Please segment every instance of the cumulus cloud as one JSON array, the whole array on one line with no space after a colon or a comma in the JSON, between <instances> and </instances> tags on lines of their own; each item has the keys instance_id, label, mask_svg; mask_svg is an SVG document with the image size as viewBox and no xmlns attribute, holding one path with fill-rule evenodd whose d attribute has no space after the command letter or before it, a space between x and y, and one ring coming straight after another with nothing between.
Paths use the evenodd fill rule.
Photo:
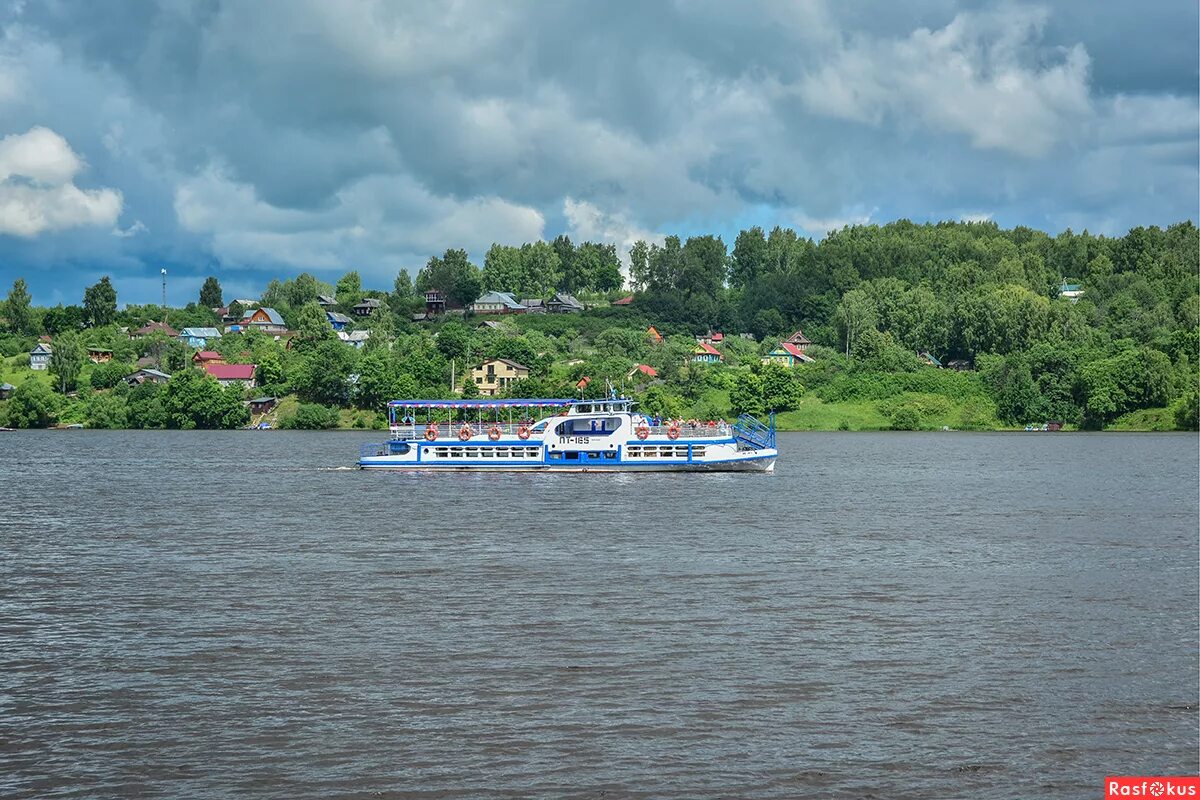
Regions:
<instances>
[{"instance_id":1,"label":"cumulus cloud","mask_svg":"<svg viewBox=\"0 0 1200 800\"><path fill-rule=\"evenodd\" d=\"M53 235L29 213L20 229L43 231L37 240L0 237L2 263L40 265L82 260L155 276L164 260L176 275L216 269L224 282L249 286L294 269L354 270L386 278L450 247L464 247L478 260L490 245L558 235L613 242L624 253L632 239L712 231L731 243L739 227L793 225L812 235L864 221L954 219L985 211L1001 224L1086 227L1107 232L1194 216L1198 182L1195 7L1152 8L1103 0L1063 0L1043 10L1014 4L986 13L966 0L915 0L902 6L775 0L736 5L704 0L639 6L469 1L396 3L383 0L259 2L140 0L139 12L116 19L104 4L73 0L28 4L16 15L0 4L0 109L8 132L47 127L87 156L89 186L120 186L118 209L143 223ZM83 160L30 161L46 177L11 176L0 187L73 192ZM77 198L42 204L42 216L81 206ZM75 189L96 199L113 190Z\"/></svg>"},{"instance_id":2,"label":"cumulus cloud","mask_svg":"<svg viewBox=\"0 0 1200 800\"><path fill-rule=\"evenodd\" d=\"M11 134L0 140L0 233L29 238L47 232L82 226L111 226L121 214L122 200L120 192L112 189L85 190L76 186L73 181L84 163L62 136L44 127L35 127L23 134Z\"/></svg>"},{"instance_id":3,"label":"cumulus cloud","mask_svg":"<svg viewBox=\"0 0 1200 800\"><path fill-rule=\"evenodd\" d=\"M605 211L592 203L568 197L564 200L563 214L567 222L567 234L578 241L590 241L615 245L624 267L629 267L629 251L633 244L639 240L661 245L665 240L665 235L645 229L632 220L626 211Z\"/></svg>"},{"instance_id":4,"label":"cumulus cloud","mask_svg":"<svg viewBox=\"0 0 1200 800\"><path fill-rule=\"evenodd\" d=\"M428 255L456 245L480 254L493 242L516 244L543 238L545 221L540 211L493 196L460 200L434 195L415 181L403 175L377 176L361 179L339 191L332 202L312 210L278 207L260 198L252 185L235 180L225 168L214 164L195 177L183 181L175 192L174 205L179 221L187 231L211 235L214 254L231 266L338 270L352 266L369 275L394 275L399 268L420 266Z\"/></svg>"},{"instance_id":5,"label":"cumulus cloud","mask_svg":"<svg viewBox=\"0 0 1200 800\"><path fill-rule=\"evenodd\" d=\"M1092 110L1088 81L1090 59L1082 45L1046 49L1038 46L1048 11L1025 7L1007 7L1002 11L987 13L960 13L942 29L919 29L902 39L854 37L835 55L800 81L797 91L810 108L825 115L878 125L886 121L903 126L910 118L936 130L967 134L979 148L996 148L1027 156L1040 156L1070 132L1073 125L1088 118Z\"/></svg>"}]
</instances>

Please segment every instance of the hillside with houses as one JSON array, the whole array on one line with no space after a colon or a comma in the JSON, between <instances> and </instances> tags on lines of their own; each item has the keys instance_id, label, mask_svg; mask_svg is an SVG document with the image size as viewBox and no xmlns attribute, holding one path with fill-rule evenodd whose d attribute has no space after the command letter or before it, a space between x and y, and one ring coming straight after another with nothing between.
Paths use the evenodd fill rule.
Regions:
<instances>
[{"instance_id":1,"label":"hillside with houses","mask_svg":"<svg viewBox=\"0 0 1200 800\"><path fill-rule=\"evenodd\" d=\"M600 396L611 386L637 398L647 414L711 420L775 410L783 427L799 429L991 429L1033 426L1148 429L1196 428L1199 299L1197 295L1197 230L1193 224L1134 230L1120 238L1001 229L991 223L898 224L845 228L816 243L783 229L741 231L731 249L712 235L632 245L624 267L614 246L556 240L488 250L482 268L454 248L430 260L414 279L400 271L389 290L366 288L356 271L329 283L307 273L269 283L259 297L226 300L216 277L208 278L198 299L183 306L121 305L108 277L84 289L80 305L36 307L18 278L0 309L0 424L18 428L78 424L90 427L182 428L379 427L385 402L395 398Z\"/></svg>"}]
</instances>

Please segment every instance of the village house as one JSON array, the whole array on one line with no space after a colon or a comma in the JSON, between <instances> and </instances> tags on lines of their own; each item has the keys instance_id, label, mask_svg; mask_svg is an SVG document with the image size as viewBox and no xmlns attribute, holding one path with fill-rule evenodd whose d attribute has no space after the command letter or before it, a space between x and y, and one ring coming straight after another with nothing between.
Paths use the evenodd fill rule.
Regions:
<instances>
[{"instance_id":1,"label":"village house","mask_svg":"<svg viewBox=\"0 0 1200 800\"><path fill-rule=\"evenodd\" d=\"M942 368L943 366L942 362L932 354L927 351L919 351L917 354L918 358L926 364L933 367Z\"/></svg>"},{"instance_id":2,"label":"village house","mask_svg":"<svg viewBox=\"0 0 1200 800\"><path fill-rule=\"evenodd\" d=\"M332 328L336 331L343 331L347 325L351 324L351 319L346 315L338 312L326 310L326 316Z\"/></svg>"},{"instance_id":3,"label":"village house","mask_svg":"<svg viewBox=\"0 0 1200 800\"><path fill-rule=\"evenodd\" d=\"M813 343L803 334L802 330L798 330L782 341L795 345L799 351L804 352L807 346Z\"/></svg>"},{"instance_id":4,"label":"village house","mask_svg":"<svg viewBox=\"0 0 1200 800\"><path fill-rule=\"evenodd\" d=\"M133 386L149 383L160 384L168 382L171 378L168 374L153 368L142 368L123 379L128 385Z\"/></svg>"},{"instance_id":5,"label":"village house","mask_svg":"<svg viewBox=\"0 0 1200 800\"><path fill-rule=\"evenodd\" d=\"M444 313L447 309L447 302L444 293L439 290L432 290L425 292L426 314L430 316Z\"/></svg>"},{"instance_id":6,"label":"village house","mask_svg":"<svg viewBox=\"0 0 1200 800\"><path fill-rule=\"evenodd\" d=\"M632 304L634 300L634 295L628 295L617 300L612 303L613 306L628 306Z\"/></svg>"},{"instance_id":7,"label":"village house","mask_svg":"<svg viewBox=\"0 0 1200 800\"><path fill-rule=\"evenodd\" d=\"M626 375L626 380L630 380L634 382L635 390L642 393L651 383L659 383L657 370L650 366L645 364L636 364Z\"/></svg>"},{"instance_id":8,"label":"village house","mask_svg":"<svg viewBox=\"0 0 1200 800\"><path fill-rule=\"evenodd\" d=\"M714 364L723 361L723 355L711 345L700 341L693 350L690 359L693 363L707 363Z\"/></svg>"},{"instance_id":9,"label":"village house","mask_svg":"<svg viewBox=\"0 0 1200 800\"><path fill-rule=\"evenodd\" d=\"M585 309L584 305L571 295L563 292L557 292L546 304L547 311L551 313L576 313L581 312Z\"/></svg>"},{"instance_id":10,"label":"village house","mask_svg":"<svg viewBox=\"0 0 1200 800\"><path fill-rule=\"evenodd\" d=\"M44 370L48 369L53 350L51 344L44 342L39 342L30 353L30 368L34 370Z\"/></svg>"},{"instance_id":11,"label":"village house","mask_svg":"<svg viewBox=\"0 0 1200 800\"><path fill-rule=\"evenodd\" d=\"M336 306L337 304L336 300L328 295L318 294L316 300L319 306L327 309Z\"/></svg>"},{"instance_id":12,"label":"village house","mask_svg":"<svg viewBox=\"0 0 1200 800\"><path fill-rule=\"evenodd\" d=\"M797 345L787 341L783 341L765 356L760 359L762 364L778 363L784 366L791 367L801 363L810 363L815 360L803 352Z\"/></svg>"},{"instance_id":13,"label":"village house","mask_svg":"<svg viewBox=\"0 0 1200 800\"><path fill-rule=\"evenodd\" d=\"M138 329L128 333L129 338L132 340L140 339L155 333L161 333L171 338L179 337L179 332L167 324L162 322L153 321Z\"/></svg>"},{"instance_id":14,"label":"village house","mask_svg":"<svg viewBox=\"0 0 1200 800\"><path fill-rule=\"evenodd\" d=\"M15 388L12 384L6 383L0 383L0 400L5 400L9 398L15 390Z\"/></svg>"},{"instance_id":15,"label":"village house","mask_svg":"<svg viewBox=\"0 0 1200 800\"><path fill-rule=\"evenodd\" d=\"M227 332L240 332L251 328L255 328L267 334L282 334L287 332L286 324L278 311L269 307L248 309L240 321L228 327Z\"/></svg>"},{"instance_id":16,"label":"village house","mask_svg":"<svg viewBox=\"0 0 1200 800\"><path fill-rule=\"evenodd\" d=\"M518 363L507 359L491 359L484 362L472 370L472 378L481 396L493 397L513 383L529 377L529 368Z\"/></svg>"},{"instance_id":17,"label":"village house","mask_svg":"<svg viewBox=\"0 0 1200 800\"><path fill-rule=\"evenodd\" d=\"M519 302L527 309L527 313L546 313L546 306L545 301L539 298L530 298L528 299L523 299Z\"/></svg>"},{"instance_id":18,"label":"village house","mask_svg":"<svg viewBox=\"0 0 1200 800\"><path fill-rule=\"evenodd\" d=\"M277 404L277 398L273 397L259 397L248 401L249 411L255 416L267 413L274 409Z\"/></svg>"},{"instance_id":19,"label":"village house","mask_svg":"<svg viewBox=\"0 0 1200 800\"><path fill-rule=\"evenodd\" d=\"M360 302L353 306L352 310L354 314L360 317L368 317L376 310L380 308L382 304L380 300L376 298L365 298Z\"/></svg>"},{"instance_id":20,"label":"village house","mask_svg":"<svg viewBox=\"0 0 1200 800\"><path fill-rule=\"evenodd\" d=\"M233 386L248 387L254 385L256 365L250 364L218 364L209 362L203 365L205 372L216 379L224 387Z\"/></svg>"},{"instance_id":21,"label":"village house","mask_svg":"<svg viewBox=\"0 0 1200 800\"><path fill-rule=\"evenodd\" d=\"M481 296L470 305L470 310L477 314L502 314L525 313L528 309L517 300L511 293L490 291Z\"/></svg>"},{"instance_id":22,"label":"village house","mask_svg":"<svg viewBox=\"0 0 1200 800\"><path fill-rule=\"evenodd\" d=\"M221 337L221 333L217 328L211 327L185 327L178 335L179 340L189 348L204 348L211 342Z\"/></svg>"},{"instance_id":23,"label":"village house","mask_svg":"<svg viewBox=\"0 0 1200 800\"><path fill-rule=\"evenodd\" d=\"M90 361L97 364L110 362L113 358L113 354L111 350L103 348L89 346L87 349L87 355Z\"/></svg>"},{"instance_id":24,"label":"village house","mask_svg":"<svg viewBox=\"0 0 1200 800\"><path fill-rule=\"evenodd\" d=\"M202 368L207 364L225 364L226 360L219 352L206 350L199 350L191 358L193 364Z\"/></svg>"},{"instance_id":25,"label":"village house","mask_svg":"<svg viewBox=\"0 0 1200 800\"><path fill-rule=\"evenodd\" d=\"M697 339L697 341L715 346L721 344L724 340L724 334L721 332L715 332L711 330Z\"/></svg>"},{"instance_id":26,"label":"village house","mask_svg":"<svg viewBox=\"0 0 1200 800\"><path fill-rule=\"evenodd\" d=\"M337 335L340 340L351 345L357 349L364 347L366 342L371 337L371 332L363 330L349 332L343 331L338 331Z\"/></svg>"},{"instance_id":27,"label":"village house","mask_svg":"<svg viewBox=\"0 0 1200 800\"><path fill-rule=\"evenodd\" d=\"M663 337L654 326L649 326L646 333L652 344L661 344L663 341Z\"/></svg>"}]
</instances>

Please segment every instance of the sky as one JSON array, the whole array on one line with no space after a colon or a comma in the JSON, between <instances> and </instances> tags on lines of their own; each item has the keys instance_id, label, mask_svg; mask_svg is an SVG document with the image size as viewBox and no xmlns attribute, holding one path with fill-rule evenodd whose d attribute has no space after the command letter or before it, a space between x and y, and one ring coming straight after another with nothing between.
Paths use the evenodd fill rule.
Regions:
<instances>
[{"instance_id":1,"label":"sky","mask_svg":"<svg viewBox=\"0 0 1200 800\"><path fill-rule=\"evenodd\" d=\"M218 276L228 297L257 297L270 279L308 271L329 282L355 268L368 288L389 289L399 269L414 272L448 247L464 247L479 265L491 243L515 244L560 235L628 247L634 240L715 232L731 246L740 228L782 225L816 238L849 223L990 219L1001 225L1121 235L1133 226L1196 220L1200 201L1200 21L1195 0L1063 0L1042 4L922 0L876 3L691 0L641 2L208 0L0 0L0 292L24 276L38 304L79 303L85 285L110 274L122 302L158 302L161 269L168 269L168 301L176 306L195 299L206 275Z\"/></svg>"}]
</instances>

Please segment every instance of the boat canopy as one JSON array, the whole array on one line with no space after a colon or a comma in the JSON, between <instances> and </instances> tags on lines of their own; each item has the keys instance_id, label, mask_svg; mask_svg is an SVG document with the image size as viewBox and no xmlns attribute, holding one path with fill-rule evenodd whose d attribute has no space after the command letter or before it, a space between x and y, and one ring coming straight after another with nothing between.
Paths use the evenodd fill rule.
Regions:
<instances>
[{"instance_id":1,"label":"boat canopy","mask_svg":"<svg viewBox=\"0 0 1200 800\"><path fill-rule=\"evenodd\" d=\"M601 401L582 401L575 399L485 399L481 400L395 400L389 401L388 406L392 408L402 407L408 409L488 409L530 407L562 407L574 405L583 402L603 402Z\"/></svg>"}]
</instances>

